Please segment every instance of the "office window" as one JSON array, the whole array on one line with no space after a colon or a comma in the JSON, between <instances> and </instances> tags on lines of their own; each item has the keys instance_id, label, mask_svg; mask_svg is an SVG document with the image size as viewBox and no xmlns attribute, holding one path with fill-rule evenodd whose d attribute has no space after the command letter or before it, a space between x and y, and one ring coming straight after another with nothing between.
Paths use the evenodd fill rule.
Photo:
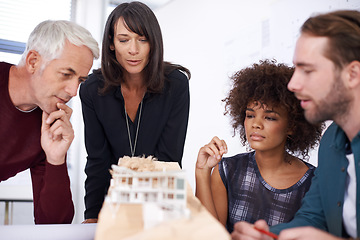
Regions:
<instances>
[{"instance_id":1,"label":"office window","mask_svg":"<svg viewBox=\"0 0 360 240\"><path fill-rule=\"evenodd\" d=\"M0 61L6 61L15 64L17 64L25 47L26 42L29 35L36 25L42 21L50 19L53 20L71 20L71 8L73 0L58 0L54 1L44 0L0 0Z\"/></svg>"}]
</instances>

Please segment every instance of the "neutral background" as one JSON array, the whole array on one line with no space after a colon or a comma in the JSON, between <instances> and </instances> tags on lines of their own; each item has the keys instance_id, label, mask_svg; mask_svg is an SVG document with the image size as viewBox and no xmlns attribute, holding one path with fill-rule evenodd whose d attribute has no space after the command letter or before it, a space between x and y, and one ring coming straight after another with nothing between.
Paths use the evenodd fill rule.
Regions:
<instances>
[{"instance_id":1,"label":"neutral background","mask_svg":"<svg viewBox=\"0 0 360 240\"><path fill-rule=\"evenodd\" d=\"M238 135L234 135L228 116L224 116L224 105L221 100L225 98L230 86L229 77L236 71L262 59L269 58L292 65L292 56L299 28L306 19L313 14L340 9L353 9L360 10L360 0L260 0L177 0L165 1L159 5L146 1L153 8L162 29L165 53L165 60L183 65L191 70L190 91L191 98L189 123L183 158L183 168L186 172L189 183L194 189L194 167L199 148L210 141L213 136L218 136L227 141L230 156L247 150L240 143ZM86 154L83 137L83 125L79 98L75 97L69 104L74 110L72 121L76 136L69 152L68 163L76 212L73 223L79 223L83 221L84 202L84 190ZM75 0L73 6L73 20L90 30L94 37L101 43L103 27L110 10L109 1L99 0ZM15 203L13 209L14 218L12 224L33 224L32 210L32 203ZM10 180L0 184L0 195L2 185L7 184L12 186L15 192L17 186L26 185L31 189L28 173L23 173ZM317 166L316 149L312 152L310 162ZM0 202L0 225L4 216L4 203ZM35 6L34 11L47 11L39 6ZM99 61L94 61L94 68L100 67Z\"/></svg>"}]
</instances>

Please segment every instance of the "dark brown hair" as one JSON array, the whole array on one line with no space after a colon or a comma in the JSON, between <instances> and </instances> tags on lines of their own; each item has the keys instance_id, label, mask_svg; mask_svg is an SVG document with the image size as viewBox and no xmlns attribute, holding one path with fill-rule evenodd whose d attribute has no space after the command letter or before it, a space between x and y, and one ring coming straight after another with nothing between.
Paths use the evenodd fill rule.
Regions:
<instances>
[{"instance_id":1,"label":"dark brown hair","mask_svg":"<svg viewBox=\"0 0 360 240\"><path fill-rule=\"evenodd\" d=\"M242 144L245 146L247 142L244 125L246 114L246 110L249 103L257 102L262 105L266 105L269 107L282 107L288 114L288 128L292 131L292 135L288 137L285 146L286 150L296 155L300 155L306 160L309 156L309 150L317 145L320 139L322 131L324 128L324 124L313 125L306 121L303 110L300 105L299 101L292 92L287 89L287 85L291 78L294 71L294 67L289 67L284 64L276 64L276 60L264 60L259 63L243 69L237 72L231 77L232 83L232 88L227 97L223 100L225 103L225 113L231 116L234 132L239 131Z\"/></svg>"},{"instance_id":2,"label":"dark brown hair","mask_svg":"<svg viewBox=\"0 0 360 240\"><path fill-rule=\"evenodd\" d=\"M301 26L301 33L313 35L313 36L328 37L329 42L323 55L332 61L339 70L345 65L355 60L360 61L360 12L348 10L339 10L341 11L336 11L311 17Z\"/></svg>"},{"instance_id":3,"label":"dark brown hair","mask_svg":"<svg viewBox=\"0 0 360 240\"><path fill-rule=\"evenodd\" d=\"M161 92L164 86L165 75L175 69L181 70L187 73L189 80L190 78L190 71L184 67L166 62L163 61L163 41L160 27L155 15L149 7L142 3L138 2L132 2L128 3L123 3L119 5L112 11L107 20L105 27L102 46L101 68L94 73L102 73L104 78L104 86L100 92L103 93L107 92L110 88L118 86L124 81L123 76L123 67L118 62L115 55L115 52L110 49L110 46L114 44L114 33L117 22L122 17L130 31L131 31L141 36L145 36L150 45L149 62L145 68L145 79L147 86L147 91L156 93Z\"/></svg>"}]
</instances>

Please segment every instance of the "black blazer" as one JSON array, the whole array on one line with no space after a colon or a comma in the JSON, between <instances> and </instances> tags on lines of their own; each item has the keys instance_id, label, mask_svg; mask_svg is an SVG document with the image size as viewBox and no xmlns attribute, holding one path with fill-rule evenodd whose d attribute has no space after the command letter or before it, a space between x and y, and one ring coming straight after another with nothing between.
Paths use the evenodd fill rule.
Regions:
<instances>
[{"instance_id":1,"label":"black blazer","mask_svg":"<svg viewBox=\"0 0 360 240\"><path fill-rule=\"evenodd\" d=\"M80 87L79 93L82 105L83 116L85 127L85 143L88 156L85 171L87 178L85 182L85 188L86 192L85 199L85 219L92 218L97 218L109 186L111 175L110 177L109 170L112 164L117 164L119 158L131 155L127 126L125 118L124 101L120 87L118 87L105 95L100 95L98 92L103 83L103 77L99 74L92 73L89 77ZM139 109L133 123L128 116L129 127L133 145L133 147L138 121L140 121L138 136L136 147L135 156L147 156L151 155L162 161L178 162L181 167L181 163L188 122L190 97L189 94L189 82L186 76L178 70L174 70L168 75L163 92L158 94L150 93L146 93L144 97L142 111L140 120L139 119Z\"/></svg>"}]
</instances>

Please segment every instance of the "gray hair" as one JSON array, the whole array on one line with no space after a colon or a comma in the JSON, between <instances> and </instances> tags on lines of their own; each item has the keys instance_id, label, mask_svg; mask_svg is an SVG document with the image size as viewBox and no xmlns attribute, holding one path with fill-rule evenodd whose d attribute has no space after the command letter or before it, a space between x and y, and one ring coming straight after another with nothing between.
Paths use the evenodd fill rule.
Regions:
<instances>
[{"instance_id":1,"label":"gray hair","mask_svg":"<svg viewBox=\"0 0 360 240\"><path fill-rule=\"evenodd\" d=\"M38 52L46 61L50 61L59 57L63 50L66 40L75 45L80 46L84 45L90 49L95 59L99 58L99 49L97 41L93 38L90 32L76 23L64 20L59 20L55 21L51 20L46 20L37 25L30 35L24 51L20 60L19 65L25 65L25 60L27 55L30 50L34 50Z\"/></svg>"}]
</instances>

